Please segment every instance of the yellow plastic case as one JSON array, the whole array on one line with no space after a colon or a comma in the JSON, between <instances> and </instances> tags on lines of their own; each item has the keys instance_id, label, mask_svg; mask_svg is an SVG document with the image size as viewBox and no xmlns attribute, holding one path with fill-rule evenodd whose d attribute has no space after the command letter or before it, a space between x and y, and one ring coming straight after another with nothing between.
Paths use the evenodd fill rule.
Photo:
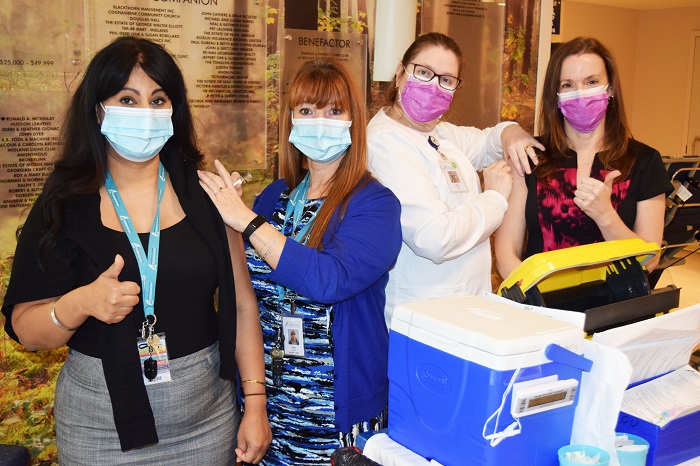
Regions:
<instances>
[{"instance_id":1,"label":"yellow plastic case","mask_svg":"<svg viewBox=\"0 0 700 466\"><path fill-rule=\"evenodd\" d=\"M624 273L615 267L614 262L635 258L643 266L660 251L660 247L654 243L646 242L639 238L626 239L589 244L536 254L524 260L503 282L498 290L498 294L502 295L504 289L513 289L514 285L524 293L535 285L543 293L575 287L582 284L597 281L604 281L609 273Z\"/></svg>"},{"instance_id":2,"label":"yellow plastic case","mask_svg":"<svg viewBox=\"0 0 700 466\"><path fill-rule=\"evenodd\" d=\"M526 259L504 280L498 290L498 294L516 302L584 313L586 315L583 330L591 333L649 318L678 307L680 290L673 286L660 289L651 289L644 266L650 260L661 250L657 245L637 238L633 238L579 246L537 254Z\"/></svg>"}]
</instances>

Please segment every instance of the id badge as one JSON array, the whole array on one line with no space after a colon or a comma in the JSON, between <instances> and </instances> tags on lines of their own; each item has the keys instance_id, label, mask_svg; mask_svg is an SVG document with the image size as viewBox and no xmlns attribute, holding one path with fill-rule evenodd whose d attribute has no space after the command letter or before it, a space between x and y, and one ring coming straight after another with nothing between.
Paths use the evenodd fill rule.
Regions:
<instances>
[{"instance_id":1,"label":"id badge","mask_svg":"<svg viewBox=\"0 0 700 466\"><path fill-rule=\"evenodd\" d=\"M172 381L169 366L169 361L166 343L166 338L164 333L159 333L154 336L158 338L155 342L153 355L149 354L148 342L141 337L137 338L137 342L143 378L145 386ZM144 363L151 357L157 361L157 375L153 380L149 380L144 373Z\"/></svg>"},{"instance_id":2,"label":"id badge","mask_svg":"<svg viewBox=\"0 0 700 466\"><path fill-rule=\"evenodd\" d=\"M467 192L469 191L457 164L452 160L442 160L440 164L443 174L445 177L452 192Z\"/></svg>"},{"instance_id":3,"label":"id badge","mask_svg":"<svg viewBox=\"0 0 700 466\"><path fill-rule=\"evenodd\" d=\"M298 357L305 357L304 338L303 321L302 317L284 316L282 318L282 330L284 333L284 352L285 356Z\"/></svg>"}]
</instances>

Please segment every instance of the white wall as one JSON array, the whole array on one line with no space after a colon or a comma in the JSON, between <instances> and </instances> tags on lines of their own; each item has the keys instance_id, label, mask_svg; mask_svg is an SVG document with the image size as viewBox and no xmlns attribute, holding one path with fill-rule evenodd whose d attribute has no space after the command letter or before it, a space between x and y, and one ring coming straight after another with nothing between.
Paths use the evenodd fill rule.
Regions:
<instances>
[{"instance_id":1,"label":"white wall","mask_svg":"<svg viewBox=\"0 0 700 466\"><path fill-rule=\"evenodd\" d=\"M564 0L562 7L562 40L568 40L581 35L596 37L609 48L614 55L618 64L629 122L635 138L656 148L664 155L677 155L685 153L684 128L687 119L686 106L690 91L688 83L690 34L692 30L700 30L700 7L647 10L637 10L604 6L569 0Z\"/></svg>"},{"instance_id":2,"label":"white wall","mask_svg":"<svg viewBox=\"0 0 700 466\"><path fill-rule=\"evenodd\" d=\"M684 155L686 142L684 138L687 122L687 104L690 98L690 88L689 84L691 31L700 29L700 7L648 11L640 14L639 29L637 39L637 70L634 83L637 96L635 103L636 112L632 120L633 128L642 136L650 136L646 139L664 155Z\"/></svg>"}]
</instances>

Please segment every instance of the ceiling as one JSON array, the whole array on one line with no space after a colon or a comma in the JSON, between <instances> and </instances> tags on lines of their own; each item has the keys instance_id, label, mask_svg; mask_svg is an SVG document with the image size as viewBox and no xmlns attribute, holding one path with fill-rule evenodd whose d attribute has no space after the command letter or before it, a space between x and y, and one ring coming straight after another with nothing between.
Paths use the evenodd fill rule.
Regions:
<instances>
[{"instance_id":1,"label":"ceiling","mask_svg":"<svg viewBox=\"0 0 700 466\"><path fill-rule=\"evenodd\" d=\"M596 4L638 10L647 10L671 8L690 7L700 7L700 0L569 0L572 1L577 1L580 3Z\"/></svg>"}]
</instances>

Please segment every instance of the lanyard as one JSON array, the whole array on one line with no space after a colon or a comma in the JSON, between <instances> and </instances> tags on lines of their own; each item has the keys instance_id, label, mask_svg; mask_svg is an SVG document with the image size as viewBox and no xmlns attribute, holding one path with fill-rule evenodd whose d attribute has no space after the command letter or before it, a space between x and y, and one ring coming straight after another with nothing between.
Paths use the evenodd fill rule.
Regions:
<instances>
[{"instance_id":1,"label":"lanyard","mask_svg":"<svg viewBox=\"0 0 700 466\"><path fill-rule=\"evenodd\" d=\"M445 155L440 149L439 147L440 145L439 141L436 137L432 135L428 137L428 142L430 146L436 150L443 160L448 160L448 159Z\"/></svg>"},{"instance_id":2,"label":"lanyard","mask_svg":"<svg viewBox=\"0 0 700 466\"><path fill-rule=\"evenodd\" d=\"M143 246L136 232L132 222L112 177L109 171L107 171L105 186L124 230L127 235L136 258L141 276L144 314L147 318L154 315L155 286L157 276L160 234L160 206L165 187L166 171L160 162L158 173L158 201L156 213L154 218L149 237L147 253L144 253Z\"/></svg>"},{"instance_id":3,"label":"lanyard","mask_svg":"<svg viewBox=\"0 0 700 466\"><path fill-rule=\"evenodd\" d=\"M292 218L291 238L296 241L305 244L308 238L308 233L313 226L315 218L316 212L314 212L312 217L302 229L296 234L294 233L300 221L303 214L310 182L310 174L307 172L305 176L298 186L294 189L290 195L286 210L284 222L282 226L283 230L288 221ZM281 302L286 294L286 288L277 285L279 299ZM292 301L295 299L292 296Z\"/></svg>"},{"instance_id":4,"label":"lanyard","mask_svg":"<svg viewBox=\"0 0 700 466\"><path fill-rule=\"evenodd\" d=\"M284 224L285 226L291 217L293 222L292 224L291 237L296 241L306 243L307 238L305 236L312 226L314 218L312 217L306 225L296 234L294 233L300 221L303 214L310 182L310 176L308 172L298 186L293 191L290 196L285 215Z\"/></svg>"}]
</instances>

